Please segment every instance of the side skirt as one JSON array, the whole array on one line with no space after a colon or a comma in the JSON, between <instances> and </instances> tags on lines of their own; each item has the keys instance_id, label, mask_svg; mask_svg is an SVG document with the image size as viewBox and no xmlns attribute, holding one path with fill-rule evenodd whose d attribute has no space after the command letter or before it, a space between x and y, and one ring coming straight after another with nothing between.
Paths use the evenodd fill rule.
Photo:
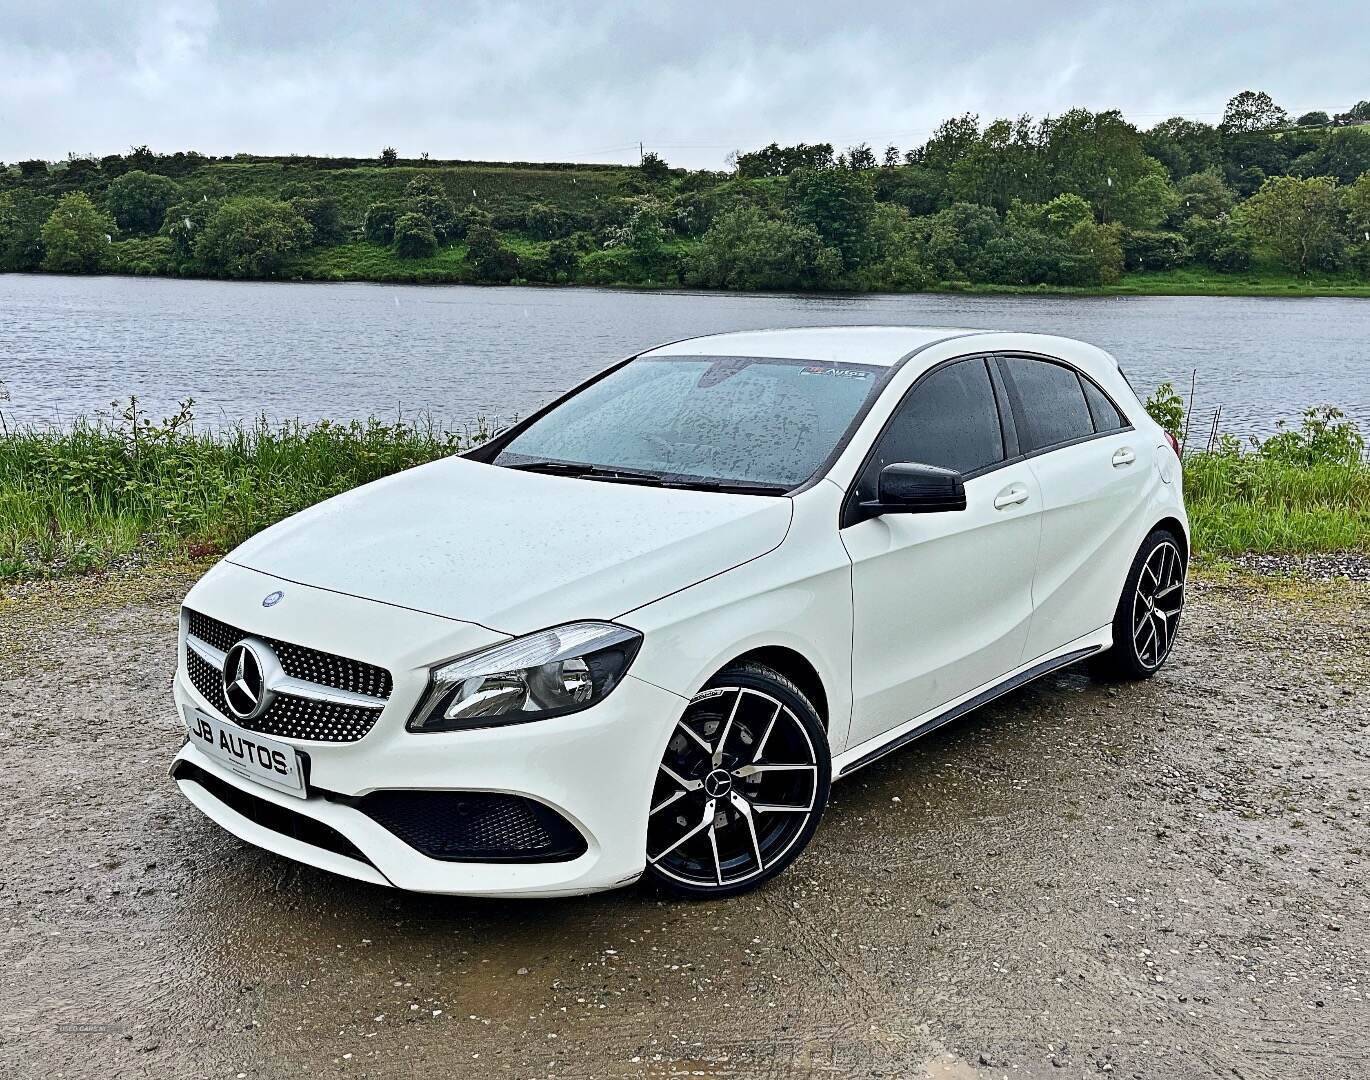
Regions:
<instances>
[{"instance_id":1,"label":"side skirt","mask_svg":"<svg viewBox=\"0 0 1370 1080\"><path fill-rule=\"evenodd\" d=\"M1036 679L1075 663L1103 649L1103 645L1095 644L1067 652L1036 663L952 706L842 766L835 777L843 778L980 707Z\"/></svg>"}]
</instances>

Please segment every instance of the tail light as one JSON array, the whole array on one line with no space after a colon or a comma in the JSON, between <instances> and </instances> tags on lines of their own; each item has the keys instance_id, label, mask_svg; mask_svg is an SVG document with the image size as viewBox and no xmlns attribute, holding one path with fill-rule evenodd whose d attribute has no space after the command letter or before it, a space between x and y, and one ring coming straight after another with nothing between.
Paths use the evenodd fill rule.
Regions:
<instances>
[{"instance_id":1,"label":"tail light","mask_svg":"<svg viewBox=\"0 0 1370 1080\"><path fill-rule=\"evenodd\" d=\"M1175 435L1168 431L1165 431L1165 438L1178 458L1181 458L1181 447L1179 442Z\"/></svg>"}]
</instances>

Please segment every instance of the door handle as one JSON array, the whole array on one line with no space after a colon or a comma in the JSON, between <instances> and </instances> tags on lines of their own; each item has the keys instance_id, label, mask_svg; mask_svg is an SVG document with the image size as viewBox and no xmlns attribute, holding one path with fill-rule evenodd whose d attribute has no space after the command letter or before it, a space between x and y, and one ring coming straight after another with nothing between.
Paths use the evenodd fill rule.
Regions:
<instances>
[{"instance_id":1,"label":"door handle","mask_svg":"<svg viewBox=\"0 0 1370 1080\"><path fill-rule=\"evenodd\" d=\"M1130 448L1124 447L1117 450L1112 457L1112 465L1116 468L1132 464L1136 459L1136 454Z\"/></svg>"},{"instance_id":2,"label":"door handle","mask_svg":"<svg viewBox=\"0 0 1370 1080\"><path fill-rule=\"evenodd\" d=\"M1003 509L1026 502L1029 497L1029 492L1026 486L1021 484L1014 484L1000 492L993 500L994 509Z\"/></svg>"}]
</instances>

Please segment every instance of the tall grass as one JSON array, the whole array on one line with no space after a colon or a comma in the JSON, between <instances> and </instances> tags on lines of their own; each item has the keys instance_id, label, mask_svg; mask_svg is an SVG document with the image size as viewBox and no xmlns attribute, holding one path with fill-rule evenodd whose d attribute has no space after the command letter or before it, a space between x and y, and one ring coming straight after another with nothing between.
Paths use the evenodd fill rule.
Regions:
<instances>
[{"instance_id":1,"label":"tall grass","mask_svg":"<svg viewBox=\"0 0 1370 1080\"><path fill-rule=\"evenodd\" d=\"M1308 465L1292 464L1256 454L1199 453L1187 455L1184 462L1185 496L1194 536L1194 547L1199 553L1230 555L1248 552L1293 552L1370 551L1370 466L1362 462L1326 462Z\"/></svg>"},{"instance_id":2,"label":"tall grass","mask_svg":"<svg viewBox=\"0 0 1370 1080\"><path fill-rule=\"evenodd\" d=\"M328 497L400 470L460 451L486 436L483 426L456 432L442 429L431 420L383 422L375 418L343 424L258 421L211 432L195 429L189 401L176 416L155 423L141 414L134 398L110 417L79 421L65 429L18 428L0 433L0 578L82 572L130 559L175 555L204 556L223 552L267 526Z\"/></svg>"},{"instance_id":3,"label":"tall grass","mask_svg":"<svg viewBox=\"0 0 1370 1080\"><path fill-rule=\"evenodd\" d=\"M1294 552L1370 551L1370 466L1365 457L1365 440L1353 422L1333 406L1306 409L1297 428L1278 421L1276 434L1264 439L1250 438L1245 445L1231 435L1219 435L1216 417L1204 452L1186 454L1184 461L1186 501L1193 529L1195 550L1218 554ZM1169 383L1163 383L1145 404L1153 418L1179 438L1190 428L1182 399Z\"/></svg>"},{"instance_id":4,"label":"tall grass","mask_svg":"<svg viewBox=\"0 0 1370 1080\"><path fill-rule=\"evenodd\" d=\"M189 401L177 415L155 422L142 414L133 398L124 409L62 429L0 428L0 579L78 573L130 561L220 554L258 531L325 498L400 470L461 451L487 436L483 424L467 431L446 431L430 419L306 424L257 422L214 431L196 429ZM1184 457L1186 495L1198 553L1370 551L1370 465L1362 459L1359 435L1326 410L1305 415L1303 426L1244 449L1230 439L1219 440L1215 450Z\"/></svg>"}]
</instances>

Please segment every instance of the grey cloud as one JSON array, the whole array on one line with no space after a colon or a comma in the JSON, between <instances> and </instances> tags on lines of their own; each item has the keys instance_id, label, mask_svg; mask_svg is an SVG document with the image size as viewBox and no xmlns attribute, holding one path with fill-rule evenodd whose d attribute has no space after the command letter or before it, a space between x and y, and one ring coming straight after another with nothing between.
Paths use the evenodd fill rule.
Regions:
<instances>
[{"instance_id":1,"label":"grey cloud","mask_svg":"<svg viewBox=\"0 0 1370 1080\"><path fill-rule=\"evenodd\" d=\"M57 5L0 0L0 160L63 156L69 151L108 153L142 142L164 151L375 154L383 144L440 158L630 160L639 138L676 163L720 168L727 149L778 140L913 145L944 117L970 110L985 116L1056 113L1074 105L1119 107L1143 127L1174 113L1214 120L1230 94L1246 87L1265 88L1290 110L1341 109L1370 94L1364 59L1370 45L1370 4L970 3L845 2L655 3L424 2L379 4L277 0L124 0L118 3Z\"/></svg>"}]
</instances>

